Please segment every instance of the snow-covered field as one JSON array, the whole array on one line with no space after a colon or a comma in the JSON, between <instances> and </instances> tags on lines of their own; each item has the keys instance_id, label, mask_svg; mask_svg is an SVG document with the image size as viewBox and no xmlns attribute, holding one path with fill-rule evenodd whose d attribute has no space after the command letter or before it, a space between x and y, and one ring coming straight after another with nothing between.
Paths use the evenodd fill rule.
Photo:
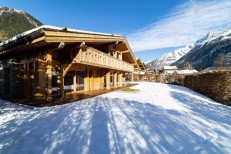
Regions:
<instances>
[{"instance_id":1,"label":"snow-covered field","mask_svg":"<svg viewBox=\"0 0 231 154\"><path fill-rule=\"evenodd\" d=\"M153 153L231 153L231 108L215 102L204 96L183 87L154 83L148 83L144 82L131 88L140 89L137 93L116 91L93 98L59 106L43 108L35 108L17 105L2 101L0 101L0 154L17 153L19 154L50 153L60 154L65 153L67 154L90 153L102 154L107 153L140 153L144 154Z\"/></svg>"}]
</instances>

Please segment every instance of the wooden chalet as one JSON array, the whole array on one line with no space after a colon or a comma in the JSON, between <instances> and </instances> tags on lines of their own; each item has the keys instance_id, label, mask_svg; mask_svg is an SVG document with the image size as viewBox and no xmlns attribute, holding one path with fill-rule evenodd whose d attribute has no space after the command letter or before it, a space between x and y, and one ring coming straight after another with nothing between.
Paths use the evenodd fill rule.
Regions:
<instances>
[{"instance_id":1,"label":"wooden chalet","mask_svg":"<svg viewBox=\"0 0 231 154\"><path fill-rule=\"evenodd\" d=\"M77 93L101 89L122 86L123 82L125 79L125 73L133 73L135 69L139 67L131 49L125 37L115 35L75 30L46 26L41 26L41 27L22 33L7 41L0 43L0 97L3 98L7 97L14 98L31 98L37 100L43 100L52 101L53 96L63 96L66 92Z\"/></svg>"},{"instance_id":2,"label":"wooden chalet","mask_svg":"<svg viewBox=\"0 0 231 154\"><path fill-rule=\"evenodd\" d=\"M138 70L142 71L146 71L147 68L146 67L144 63L142 62L140 58L138 58L137 61L138 65L140 69Z\"/></svg>"},{"instance_id":3,"label":"wooden chalet","mask_svg":"<svg viewBox=\"0 0 231 154\"><path fill-rule=\"evenodd\" d=\"M138 81L145 80L146 68L145 64L142 62L140 58L137 58L136 60L139 67L135 68L135 71L133 76L134 76L132 79L134 78L135 81Z\"/></svg>"}]
</instances>

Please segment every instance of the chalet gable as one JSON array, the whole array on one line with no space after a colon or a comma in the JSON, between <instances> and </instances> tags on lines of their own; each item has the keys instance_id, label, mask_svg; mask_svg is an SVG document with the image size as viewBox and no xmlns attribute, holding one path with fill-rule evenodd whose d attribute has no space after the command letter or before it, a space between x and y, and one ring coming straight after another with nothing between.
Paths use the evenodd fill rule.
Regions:
<instances>
[{"instance_id":1,"label":"chalet gable","mask_svg":"<svg viewBox=\"0 0 231 154\"><path fill-rule=\"evenodd\" d=\"M131 64L136 68L139 66L132 51L125 37L118 35L109 34L78 30L43 25L43 26L27 31L1 43L0 44L0 57L18 53L22 51L29 51L34 49L43 50L44 48L50 50L58 50L64 47L67 48L75 48L79 47L84 44L85 47L91 47L99 50L102 46L106 47L102 50L113 50L110 52L117 52L117 55L123 55L123 61L127 62Z\"/></svg>"}]
</instances>

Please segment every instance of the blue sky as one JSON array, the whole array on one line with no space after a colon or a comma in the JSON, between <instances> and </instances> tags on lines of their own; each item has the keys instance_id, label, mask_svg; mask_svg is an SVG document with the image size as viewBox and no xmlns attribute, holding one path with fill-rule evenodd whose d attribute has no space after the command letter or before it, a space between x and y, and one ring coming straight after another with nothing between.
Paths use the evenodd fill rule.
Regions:
<instances>
[{"instance_id":1,"label":"blue sky","mask_svg":"<svg viewBox=\"0 0 231 154\"><path fill-rule=\"evenodd\" d=\"M75 29L85 30L108 33L124 35L128 40L132 49L137 57L139 57L145 62L158 58L164 53L171 51L175 48L194 43L198 39L210 31L223 31L231 27L231 20L230 16L231 12L231 0L144 0L146 1L134 0L130 1L126 0L119 0L115 1L109 0L87 0L83 1L71 0L66 1L60 0L51 1L47 0L0 0L0 6L4 6L13 8L27 12L39 20L44 24L63 27L67 27Z\"/></svg>"}]
</instances>

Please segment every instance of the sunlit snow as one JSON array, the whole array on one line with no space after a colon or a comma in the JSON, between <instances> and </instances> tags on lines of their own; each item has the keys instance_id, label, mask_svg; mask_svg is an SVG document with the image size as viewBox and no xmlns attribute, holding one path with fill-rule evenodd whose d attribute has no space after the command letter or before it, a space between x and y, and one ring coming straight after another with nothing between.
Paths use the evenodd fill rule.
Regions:
<instances>
[{"instance_id":1,"label":"sunlit snow","mask_svg":"<svg viewBox=\"0 0 231 154\"><path fill-rule=\"evenodd\" d=\"M215 102L204 96L183 87L156 83L143 82L131 88L140 90L135 92L129 92L117 91L102 95L97 97L59 106L40 108L29 107L12 104L4 101L0 101L0 153L61 153L95 153L99 154L108 153L143 153L141 154L155 153L230 153L231 149L231 108Z\"/></svg>"}]
</instances>

